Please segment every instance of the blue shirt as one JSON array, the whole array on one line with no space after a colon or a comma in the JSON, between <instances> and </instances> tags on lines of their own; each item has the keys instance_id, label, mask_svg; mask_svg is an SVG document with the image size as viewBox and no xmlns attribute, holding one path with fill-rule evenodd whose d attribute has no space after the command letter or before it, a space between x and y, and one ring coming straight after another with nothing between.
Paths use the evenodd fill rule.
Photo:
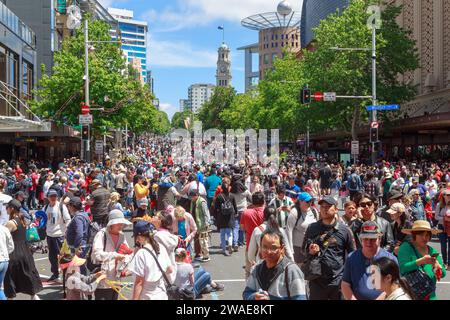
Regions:
<instances>
[{"instance_id":1,"label":"blue shirt","mask_svg":"<svg viewBox=\"0 0 450 320\"><path fill-rule=\"evenodd\" d=\"M222 184L222 179L216 175L214 174L206 178L205 184L205 188L207 192L207 197L211 199L213 198L216 190L218 186Z\"/></svg>"},{"instance_id":2,"label":"blue shirt","mask_svg":"<svg viewBox=\"0 0 450 320\"><path fill-rule=\"evenodd\" d=\"M287 196L292 199L297 199L299 193L301 193L301 188L296 185L290 186L289 184L287 185L286 186L286 196Z\"/></svg>"},{"instance_id":3,"label":"blue shirt","mask_svg":"<svg viewBox=\"0 0 450 320\"><path fill-rule=\"evenodd\" d=\"M378 290L374 289L370 275L370 268L371 262L383 257L389 258L393 260L398 264L397 258L392 254L385 250L380 248L376 256L371 259L367 259L362 253L361 249L353 252L349 255L345 264L343 276L342 280L350 284L354 295L359 300L374 300L379 297L382 292Z\"/></svg>"},{"instance_id":4,"label":"blue shirt","mask_svg":"<svg viewBox=\"0 0 450 320\"><path fill-rule=\"evenodd\" d=\"M183 240L187 238L185 223L187 222L184 220L182 221L178 221L178 235L180 235L181 236Z\"/></svg>"}]
</instances>

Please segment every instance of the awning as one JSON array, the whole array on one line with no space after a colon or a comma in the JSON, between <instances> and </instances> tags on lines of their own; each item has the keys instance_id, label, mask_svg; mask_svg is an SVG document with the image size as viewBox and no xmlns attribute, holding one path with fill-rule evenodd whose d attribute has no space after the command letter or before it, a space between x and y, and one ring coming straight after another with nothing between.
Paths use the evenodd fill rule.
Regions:
<instances>
[{"instance_id":1,"label":"awning","mask_svg":"<svg viewBox=\"0 0 450 320\"><path fill-rule=\"evenodd\" d=\"M15 116L17 117L11 116L0 116L0 132L51 132L51 123L42 121L35 121L24 118L26 117Z\"/></svg>"}]
</instances>

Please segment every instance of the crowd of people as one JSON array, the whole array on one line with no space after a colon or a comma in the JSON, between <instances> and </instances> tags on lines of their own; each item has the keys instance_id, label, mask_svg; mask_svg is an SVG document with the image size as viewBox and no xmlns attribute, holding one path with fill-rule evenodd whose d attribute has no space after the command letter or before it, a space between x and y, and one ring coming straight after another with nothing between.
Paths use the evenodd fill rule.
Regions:
<instances>
[{"instance_id":1,"label":"crowd of people","mask_svg":"<svg viewBox=\"0 0 450 320\"><path fill-rule=\"evenodd\" d=\"M178 163L172 156L171 144L167 138L141 138L131 157L121 161L106 157L103 162L89 164L73 157L55 165L34 161L28 163L0 162L0 299L14 299L20 292L39 300L38 293L44 289L32 255L37 249L48 255L52 275L47 281L62 281L65 299L117 300L124 297L121 289L127 286L123 279L133 275L131 300L198 299L204 294L225 289L224 285L213 281L208 270L212 232L218 231L221 251L225 258L244 250L246 286L241 297L247 300L292 299L327 300L429 300L436 299L436 283L445 276L450 263L450 165L449 161L410 163L381 161L375 165L358 164L346 167L343 163L309 157L288 157L281 162L278 172L271 175L262 175L261 167L244 160L232 165L217 163ZM441 245L441 253L437 252L429 243L437 235ZM125 232L128 228L133 230L133 244L128 243Z\"/></svg>"}]
</instances>

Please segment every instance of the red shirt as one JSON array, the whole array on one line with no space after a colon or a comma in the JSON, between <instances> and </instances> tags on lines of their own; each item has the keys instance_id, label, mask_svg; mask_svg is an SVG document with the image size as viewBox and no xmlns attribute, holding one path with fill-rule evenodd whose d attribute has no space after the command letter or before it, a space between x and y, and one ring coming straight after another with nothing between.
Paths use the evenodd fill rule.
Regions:
<instances>
[{"instance_id":1,"label":"red shirt","mask_svg":"<svg viewBox=\"0 0 450 320\"><path fill-rule=\"evenodd\" d=\"M35 191L37 187L39 176L38 174L33 172L30 177L32 182L32 186L28 189L31 191Z\"/></svg>"},{"instance_id":2,"label":"red shirt","mask_svg":"<svg viewBox=\"0 0 450 320\"><path fill-rule=\"evenodd\" d=\"M246 250L248 250L248 248L253 230L257 227L263 223L264 218L264 214L263 214L265 206L262 207L257 207L245 210L242 215L241 217L240 224L244 225L246 237Z\"/></svg>"}]
</instances>

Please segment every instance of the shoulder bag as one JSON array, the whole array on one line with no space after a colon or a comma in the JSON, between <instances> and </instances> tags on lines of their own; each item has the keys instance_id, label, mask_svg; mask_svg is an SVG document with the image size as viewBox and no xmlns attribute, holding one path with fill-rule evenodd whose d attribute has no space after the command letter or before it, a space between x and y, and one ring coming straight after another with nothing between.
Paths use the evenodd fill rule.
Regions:
<instances>
[{"instance_id":1,"label":"shoulder bag","mask_svg":"<svg viewBox=\"0 0 450 320\"><path fill-rule=\"evenodd\" d=\"M419 268L404 275L404 277L407 281L411 288L411 290L414 294L416 300L428 300L429 296L436 290L436 284L426 273L423 269L423 266L420 266ZM417 258L419 258L416 248L412 244L408 242L408 243L413 249Z\"/></svg>"},{"instance_id":2,"label":"shoulder bag","mask_svg":"<svg viewBox=\"0 0 450 320\"><path fill-rule=\"evenodd\" d=\"M325 254L328 249L328 244L327 244L322 254L320 253L314 256L309 256L302 265L301 269L304 274L305 280L310 281L316 280L322 276L322 269L321 262L322 258ZM331 237L334 232L336 227L334 227L326 233L324 239L323 237L322 243L326 243L329 238ZM320 238L321 236L317 237Z\"/></svg>"},{"instance_id":3,"label":"shoulder bag","mask_svg":"<svg viewBox=\"0 0 450 320\"><path fill-rule=\"evenodd\" d=\"M180 300L180 297L179 288L175 285L170 282L165 272L162 268L157 258L153 252L149 249L145 247L142 247L151 254L155 260L156 263L159 269L163 276L165 283L166 286L166 290L169 300Z\"/></svg>"}]
</instances>

